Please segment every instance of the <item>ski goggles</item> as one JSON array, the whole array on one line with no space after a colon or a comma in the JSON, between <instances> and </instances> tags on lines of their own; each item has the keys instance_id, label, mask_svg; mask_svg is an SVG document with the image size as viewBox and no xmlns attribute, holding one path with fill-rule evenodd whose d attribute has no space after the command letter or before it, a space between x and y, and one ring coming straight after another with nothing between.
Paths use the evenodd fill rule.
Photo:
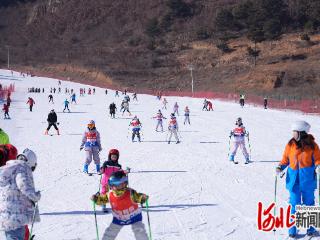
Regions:
<instances>
[{"instance_id":1,"label":"ski goggles","mask_svg":"<svg viewBox=\"0 0 320 240\"><path fill-rule=\"evenodd\" d=\"M88 124L88 128L91 129L95 127L95 124Z\"/></svg>"},{"instance_id":2,"label":"ski goggles","mask_svg":"<svg viewBox=\"0 0 320 240\"><path fill-rule=\"evenodd\" d=\"M109 178L108 183L108 184L110 187L117 186L115 187L122 185L120 184L127 183L128 181L128 177L126 176L127 177L123 177L119 179Z\"/></svg>"}]
</instances>

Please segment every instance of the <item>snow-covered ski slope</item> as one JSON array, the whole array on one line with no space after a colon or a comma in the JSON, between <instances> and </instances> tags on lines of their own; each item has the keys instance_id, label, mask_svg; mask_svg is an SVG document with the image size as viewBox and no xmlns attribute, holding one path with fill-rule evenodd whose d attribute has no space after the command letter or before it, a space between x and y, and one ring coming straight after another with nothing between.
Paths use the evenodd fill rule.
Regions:
<instances>
[{"instance_id":1,"label":"snow-covered ski slope","mask_svg":"<svg viewBox=\"0 0 320 240\"><path fill-rule=\"evenodd\" d=\"M151 119L162 106L155 96L138 95L138 102L131 102L130 109L134 115L138 116L143 124L142 135L143 142L132 143L128 134L129 117L117 113L117 119L109 119L108 106L114 100L119 109L122 98L115 98L112 90L105 96L105 89L96 88L96 94L79 97L79 87L91 87L75 83L62 81L62 94L54 94L54 104L48 103L49 87L58 87L58 79L31 77L21 78L17 72L12 78L10 71L0 70L0 84L15 83L16 89L12 97L13 101L10 110L11 120L5 120L1 117L1 127L9 134L11 141L21 151L27 147L34 150L38 156L38 167L34 173L36 188L42 191L42 198L39 204L41 215L41 222L34 225L35 239L44 240L93 240L96 235L92 204L89 197L99 190L99 175L87 176L81 172L85 156L84 152L79 150L82 135L89 120L94 119L101 136L102 146L101 159L106 160L109 149L116 148L120 151L120 165L131 167L132 171L129 176L131 187L150 196L150 216L153 239L162 240L255 240L286 239L287 230L279 230L274 234L257 231L257 217L258 201L262 201L265 206L270 204L274 197L274 169L281 157L286 143L291 137L290 124L295 120L304 119L312 125L311 131L319 142L320 136L319 117L295 112L289 112L260 108L246 105L243 109L237 104L213 100L214 112L201 111L203 99L197 99L178 97L167 97L169 110L163 110L165 116L169 117L175 101L180 105L180 114L178 121L180 125L181 144L169 144L165 141L167 132L155 132L156 119ZM252 163L245 165L241 150L237 155L238 165L229 162L227 158L228 152L229 132L233 127L237 117L242 117L245 125L250 134L252 153ZM47 115L53 107L57 112L61 136L45 136L44 132L47 126ZM65 87L72 88L76 91L78 104L70 107L72 113L62 113L64 100L71 96L64 94ZM100 238L112 219L112 215L98 212L98 221ZM288 193L285 189L284 179L278 181L278 203L284 207L288 198ZM124 227L116 239L134 239L130 227ZM191 126L183 124L183 109L188 105L191 112ZM45 93L27 93L27 87L45 87ZM29 112L27 101L29 95L36 101L33 112ZM92 162L89 168L92 172L95 166ZM147 227L147 218L144 211L144 221ZM167 130L167 119L163 127ZM56 133L52 127L51 133Z\"/></svg>"}]
</instances>

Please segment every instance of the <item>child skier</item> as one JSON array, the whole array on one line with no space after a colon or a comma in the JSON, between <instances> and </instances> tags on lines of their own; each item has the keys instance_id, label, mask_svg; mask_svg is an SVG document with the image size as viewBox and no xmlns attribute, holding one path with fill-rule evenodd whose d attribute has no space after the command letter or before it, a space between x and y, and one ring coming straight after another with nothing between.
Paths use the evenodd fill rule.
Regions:
<instances>
[{"instance_id":1,"label":"child skier","mask_svg":"<svg viewBox=\"0 0 320 240\"><path fill-rule=\"evenodd\" d=\"M3 107L3 109L2 109L4 113L4 119L10 119L9 112L9 106L6 104L4 104Z\"/></svg>"},{"instance_id":2,"label":"child skier","mask_svg":"<svg viewBox=\"0 0 320 240\"><path fill-rule=\"evenodd\" d=\"M142 221L142 213L141 209L138 204L141 203L141 204L147 201L148 197L147 195L141 193L137 193L136 190L132 189L128 187L128 178L124 171L113 172L108 181L108 184L111 190L110 192L105 195L101 195L98 193L92 196L91 200L95 202L96 204L101 205L105 204L109 202L111 206L113 217L112 223L109 226L105 231L102 240L115 240L118 234L124 225L131 225L136 240L148 240L148 236L144 225Z\"/></svg>"},{"instance_id":3,"label":"child skier","mask_svg":"<svg viewBox=\"0 0 320 240\"><path fill-rule=\"evenodd\" d=\"M132 129L132 142L134 142L134 139L136 135L137 137L139 142L141 142L140 132L142 125L140 121L137 116L134 116L134 117L131 122L130 121L129 128L131 125Z\"/></svg>"},{"instance_id":4,"label":"child skier","mask_svg":"<svg viewBox=\"0 0 320 240\"><path fill-rule=\"evenodd\" d=\"M174 135L176 140L176 144L180 143L178 136L178 124L175 116L173 112L171 115L171 118L168 125L168 130L170 131L170 135L168 140L168 144L170 144L172 136L173 135Z\"/></svg>"},{"instance_id":5,"label":"child skier","mask_svg":"<svg viewBox=\"0 0 320 240\"><path fill-rule=\"evenodd\" d=\"M83 135L82 142L80 146L80 152L84 147L86 154L86 160L84 165L83 172L88 173L88 167L92 160L93 158L93 160L96 165L96 170L99 174L100 170L100 161L99 152L102 150L101 145L100 138L100 134L96 129L94 120L90 120L87 126L87 129Z\"/></svg>"},{"instance_id":6,"label":"child skier","mask_svg":"<svg viewBox=\"0 0 320 240\"><path fill-rule=\"evenodd\" d=\"M229 160L235 163L236 165L238 162L233 160L236 154L238 148L240 145L240 149L241 148L246 161L245 160L245 164L248 164L249 162L249 155L246 149L245 144L245 137L248 137L249 133L247 132L246 131L241 118L239 117L236 122L237 127L233 129L230 133L229 138L231 139L232 135L234 138L234 148L229 158Z\"/></svg>"},{"instance_id":7,"label":"child skier","mask_svg":"<svg viewBox=\"0 0 320 240\"><path fill-rule=\"evenodd\" d=\"M69 101L66 99L64 102L64 107L63 112L65 112L66 108L70 113L69 105Z\"/></svg>"},{"instance_id":8,"label":"child skier","mask_svg":"<svg viewBox=\"0 0 320 240\"><path fill-rule=\"evenodd\" d=\"M184 111L185 112L184 115L185 116L184 125L187 123L189 123L190 126L190 111L187 105Z\"/></svg>"},{"instance_id":9,"label":"child skier","mask_svg":"<svg viewBox=\"0 0 320 240\"><path fill-rule=\"evenodd\" d=\"M118 163L119 159L119 151L116 149L111 149L109 152L108 156L108 160L104 162L100 170L101 174L103 174L101 180L101 187L100 194L103 195L107 194L107 193L109 190L108 185L108 181L112 173L116 172L122 169L122 166ZM104 205L102 205L102 210L105 212L107 212L106 206Z\"/></svg>"},{"instance_id":10,"label":"child skier","mask_svg":"<svg viewBox=\"0 0 320 240\"><path fill-rule=\"evenodd\" d=\"M173 110L173 113L178 115L179 117L179 107L177 102L175 102Z\"/></svg>"},{"instance_id":11,"label":"child skier","mask_svg":"<svg viewBox=\"0 0 320 240\"><path fill-rule=\"evenodd\" d=\"M158 112L154 118L153 116L153 119L157 119L156 131L158 132L158 128L160 125L161 129L161 132L163 132L163 119L168 119L166 118L162 115L160 108L158 111Z\"/></svg>"}]
</instances>

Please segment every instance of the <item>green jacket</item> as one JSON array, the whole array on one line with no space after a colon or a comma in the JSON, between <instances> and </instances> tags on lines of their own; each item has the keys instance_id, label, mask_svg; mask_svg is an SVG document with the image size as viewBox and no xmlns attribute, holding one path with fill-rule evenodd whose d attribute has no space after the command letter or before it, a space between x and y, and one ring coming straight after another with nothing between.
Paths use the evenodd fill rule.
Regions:
<instances>
[{"instance_id":1,"label":"green jacket","mask_svg":"<svg viewBox=\"0 0 320 240\"><path fill-rule=\"evenodd\" d=\"M0 144L8 144L9 142L9 138L7 134L1 129L0 130Z\"/></svg>"}]
</instances>

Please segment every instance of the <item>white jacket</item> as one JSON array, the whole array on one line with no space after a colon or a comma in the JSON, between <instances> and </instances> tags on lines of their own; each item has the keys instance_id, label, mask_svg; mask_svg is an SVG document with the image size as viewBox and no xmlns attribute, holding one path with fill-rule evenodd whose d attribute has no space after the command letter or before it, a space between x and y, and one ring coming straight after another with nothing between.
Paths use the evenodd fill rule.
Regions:
<instances>
[{"instance_id":1,"label":"white jacket","mask_svg":"<svg viewBox=\"0 0 320 240\"><path fill-rule=\"evenodd\" d=\"M35 192L33 177L32 171L25 161L19 160L9 160L6 165L0 168L0 230L4 231L8 231L16 229L31 223L32 221L34 209L34 203L39 201L41 196L39 192ZM37 208L36 210L35 221L40 221L39 212Z\"/></svg>"}]
</instances>

